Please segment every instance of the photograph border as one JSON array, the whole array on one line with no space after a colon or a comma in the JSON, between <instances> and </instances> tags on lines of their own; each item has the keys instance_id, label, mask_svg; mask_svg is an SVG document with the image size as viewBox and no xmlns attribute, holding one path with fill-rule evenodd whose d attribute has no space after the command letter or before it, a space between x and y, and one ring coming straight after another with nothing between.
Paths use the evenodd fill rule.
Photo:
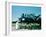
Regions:
<instances>
[{"instance_id":1,"label":"photograph border","mask_svg":"<svg viewBox=\"0 0 46 37\"><path fill-rule=\"evenodd\" d=\"M41 5L42 6L44 4L40 4L30 3L25 3L13 2L5 2L5 35L10 34L8 33L13 32L11 30L10 19L12 18L9 17L10 13L10 5L11 3L22 4L26 4L37 5ZM9 9L9 10L8 11L8 9ZM8 12L9 12L9 13L8 14ZM42 20L42 19L41 18L41 20Z\"/></svg>"}]
</instances>

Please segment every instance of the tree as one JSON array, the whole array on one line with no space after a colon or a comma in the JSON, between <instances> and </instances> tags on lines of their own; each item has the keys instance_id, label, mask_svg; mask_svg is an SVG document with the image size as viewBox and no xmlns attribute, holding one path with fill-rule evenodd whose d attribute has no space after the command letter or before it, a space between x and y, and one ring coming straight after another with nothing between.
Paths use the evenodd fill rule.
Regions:
<instances>
[{"instance_id":1,"label":"tree","mask_svg":"<svg viewBox=\"0 0 46 37\"><path fill-rule=\"evenodd\" d=\"M24 12L21 16L21 18L24 18Z\"/></svg>"}]
</instances>

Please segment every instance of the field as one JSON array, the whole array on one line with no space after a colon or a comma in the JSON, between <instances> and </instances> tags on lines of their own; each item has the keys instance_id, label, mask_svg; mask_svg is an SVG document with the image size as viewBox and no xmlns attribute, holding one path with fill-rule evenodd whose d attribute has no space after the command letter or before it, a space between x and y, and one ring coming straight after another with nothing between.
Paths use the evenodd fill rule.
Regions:
<instances>
[{"instance_id":1,"label":"field","mask_svg":"<svg viewBox=\"0 0 46 37\"><path fill-rule=\"evenodd\" d=\"M12 30L17 30L24 29L27 30L25 29L30 30L37 30L41 29L41 25L37 23L20 23L16 22L18 23L12 23Z\"/></svg>"}]
</instances>

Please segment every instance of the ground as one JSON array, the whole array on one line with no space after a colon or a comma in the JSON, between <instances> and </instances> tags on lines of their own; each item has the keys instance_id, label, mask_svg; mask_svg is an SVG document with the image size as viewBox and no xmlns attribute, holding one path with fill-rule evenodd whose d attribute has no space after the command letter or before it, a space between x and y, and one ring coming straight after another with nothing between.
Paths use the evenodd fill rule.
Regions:
<instances>
[{"instance_id":1,"label":"ground","mask_svg":"<svg viewBox=\"0 0 46 37\"><path fill-rule=\"evenodd\" d=\"M41 29L41 28L40 24L36 23L27 23L29 24L25 23L17 23L17 26L16 23L12 23L12 30L16 30L23 29L27 30L25 29L30 30L36 30Z\"/></svg>"}]
</instances>

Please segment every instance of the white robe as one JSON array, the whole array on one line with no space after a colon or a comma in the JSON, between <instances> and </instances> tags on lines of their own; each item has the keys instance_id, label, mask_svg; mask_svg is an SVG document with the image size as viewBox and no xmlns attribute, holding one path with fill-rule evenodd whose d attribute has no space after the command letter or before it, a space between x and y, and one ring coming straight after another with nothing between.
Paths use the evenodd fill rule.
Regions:
<instances>
[{"instance_id":1,"label":"white robe","mask_svg":"<svg viewBox=\"0 0 46 37\"><path fill-rule=\"evenodd\" d=\"M19 26L17 25L19 25L17 21L16 24L16 28L17 30Z\"/></svg>"}]
</instances>

